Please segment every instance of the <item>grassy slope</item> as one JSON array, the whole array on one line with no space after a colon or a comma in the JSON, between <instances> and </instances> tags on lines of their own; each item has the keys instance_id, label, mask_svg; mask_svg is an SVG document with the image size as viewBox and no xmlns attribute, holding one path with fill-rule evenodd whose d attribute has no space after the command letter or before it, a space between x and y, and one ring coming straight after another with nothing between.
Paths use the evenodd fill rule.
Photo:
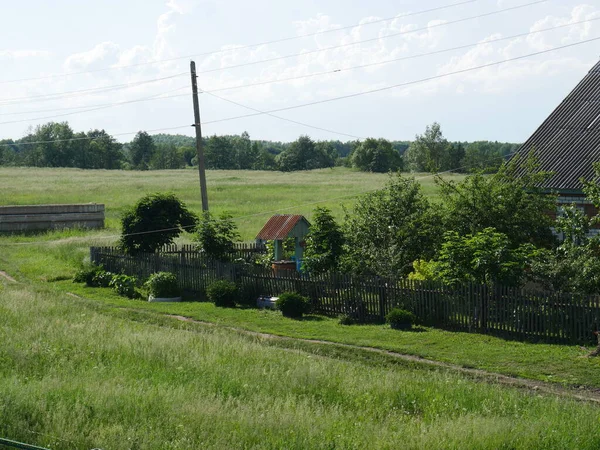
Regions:
<instances>
[{"instance_id":1,"label":"grassy slope","mask_svg":"<svg viewBox=\"0 0 600 450\"><path fill-rule=\"evenodd\" d=\"M127 321L86 303L43 289L15 284L4 287L0 297L0 418L0 435L55 448L154 449L223 448L462 448L483 449L598 448L600 441L597 432L600 410L594 406L556 398L543 397L510 388L476 382L442 370L425 370L409 365L366 364L352 360L345 361L266 346L256 339L241 336L218 327L169 328L162 325Z\"/></svg>"}]
</instances>

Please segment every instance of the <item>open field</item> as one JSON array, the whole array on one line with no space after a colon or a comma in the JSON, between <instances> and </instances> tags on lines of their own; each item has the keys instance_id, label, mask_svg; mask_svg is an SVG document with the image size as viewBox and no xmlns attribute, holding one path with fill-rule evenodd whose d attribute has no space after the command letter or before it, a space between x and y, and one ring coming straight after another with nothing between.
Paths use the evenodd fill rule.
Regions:
<instances>
[{"instance_id":1,"label":"open field","mask_svg":"<svg viewBox=\"0 0 600 450\"><path fill-rule=\"evenodd\" d=\"M479 383L459 375L410 365L366 364L357 360L342 360L262 345L260 339L244 337L217 327L180 329L159 324L133 322L47 290L12 284L4 287L0 302L0 329L4 340L0 350L0 435L55 448L71 449L94 448L112 449L267 448L513 448L526 449L549 448L598 448L600 441L597 431L600 415L598 407L569 400L545 397L493 384Z\"/></svg>"},{"instance_id":2,"label":"open field","mask_svg":"<svg viewBox=\"0 0 600 450\"><path fill-rule=\"evenodd\" d=\"M145 193L172 190L197 212L199 205L196 171L126 172L0 168L1 203L101 202L107 204L109 229L96 231L66 230L27 236L0 236L0 269L16 278L19 284L0 279L0 436L61 449L100 448L106 449L261 448L599 448L600 407L478 381L451 371L369 358L350 352L309 351L302 346L281 348L259 338L241 335L226 328L230 327L297 338L308 338L385 349L493 372L570 385L600 388L600 360L585 358L586 350L579 347L516 342L485 336L424 328L419 332L398 332L381 325L340 326L335 319L316 317L301 321L283 318L279 313L249 309L219 309L208 303L156 304L119 298L110 289L93 289L74 284L69 280L88 253L88 245L107 245L117 238L119 213ZM263 172L209 172L211 210L229 210L236 217L371 190L383 185L388 177L337 169L298 174ZM238 220L244 238L251 238L267 218L269 214ZM214 326L191 325L166 318L163 314L177 314L218 325ZM426 194L435 197L435 185L429 179L423 180ZM313 204L289 210L310 215ZM339 200L324 202L340 215ZM68 296L72 291L85 299Z\"/></svg>"},{"instance_id":3,"label":"open field","mask_svg":"<svg viewBox=\"0 0 600 450\"><path fill-rule=\"evenodd\" d=\"M212 212L217 213L227 211L235 217L244 240L253 239L271 214L286 213L302 214L310 218L315 206L328 206L339 219L343 216L342 205L352 206L358 194L368 192L382 187L390 175L365 173L343 168L336 168L292 173L256 171L207 171L209 205ZM0 204L85 203L105 203L107 211L107 227L116 229L119 225L118 219L126 208L133 205L144 194L159 192L173 192L188 205L191 210L197 212L201 211L198 175L197 170L133 171L116 171L38 168L0 168ZM436 188L432 177L425 174L417 174L427 195L435 196ZM461 179L462 175L447 175L453 179Z\"/></svg>"}]
</instances>

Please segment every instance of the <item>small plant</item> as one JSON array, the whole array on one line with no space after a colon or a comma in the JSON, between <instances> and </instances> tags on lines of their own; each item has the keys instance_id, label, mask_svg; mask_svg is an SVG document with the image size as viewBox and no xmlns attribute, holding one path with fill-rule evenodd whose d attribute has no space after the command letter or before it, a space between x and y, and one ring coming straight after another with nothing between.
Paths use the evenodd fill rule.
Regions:
<instances>
[{"instance_id":1,"label":"small plant","mask_svg":"<svg viewBox=\"0 0 600 450\"><path fill-rule=\"evenodd\" d=\"M411 312L398 308L393 308L386 316L386 322L394 329L410 329L413 323L415 323L416 319L415 315Z\"/></svg>"},{"instance_id":2,"label":"small plant","mask_svg":"<svg viewBox=\"0 0 600 450\"><path fill-rule=\"evenodd\" d=\"M94 286L94 279L99 272L104 272L101 266L91 265L87 265L77 271L73 278L73 283L84 283L88 286Z\"/></svg>"},{"instance_id":3,"label":"small plant","mask_svg":"<svg viewBox=\"0 0 600 450\"><path fill-rule=\"evenodd\" d=\"M353 325L357 323L356 319L353 317L347 314L342 314L338 316L338 323L341 325Z\"/></svg>"},{"instance_id":4,"label":"small plant","mask_svg":"<svg viewBox=\"0 0 600 450\"><path fill-rule=\"evenodd\" d=\"M281 294L276 302L276 307L282 312L283 316L291 318L300 318L309 311L310 304L307 298L297 293L288 292Z\"/></svg>"},{"instance_id":5,"label":"small plant","mask_svg":"<svg viewBox=\"0 0 600 450\"><path fill-rule=\"evenodd\" d=\"M110 287L113 279L115 275L109 271L99 270L93 277L91 286L96 287Z\"/></svg>"},{"instance_id":6,"label":"small plant","mask_svg":"<svg viewBox=\"0 0 600 450\"><path fill-rule=\"evenodd\" d=\"M238 289L234 282L224 280L220 280L214 282L208 286L207 291L208 299L218 307L234 307L238 298Z\"/></svg>"},{"instance_id":7,"label":"small plant","mask_svg":"<svg viewBox=\"0 0 600 450\"><path fill-rule=\"evenodd\" d=\"M150 275L145 284L150 295L156 298L169 298L178 297L181 292L177 282L177 278L175 274L167 272L158 272Z\"/></svg>"},{"instance_id":8,"label":"small plant","mask_svg":"<svg viewBox=\"0 0 600 450\"><path fill-rule=\"evenodd\" d=\"M114 275L110 281L109 286L113 288L119 295L130 298L134 298L136 295L136 289L135 291L136 281L137 281L135 277L124 275Z\"/></svg>"}]
</instances>

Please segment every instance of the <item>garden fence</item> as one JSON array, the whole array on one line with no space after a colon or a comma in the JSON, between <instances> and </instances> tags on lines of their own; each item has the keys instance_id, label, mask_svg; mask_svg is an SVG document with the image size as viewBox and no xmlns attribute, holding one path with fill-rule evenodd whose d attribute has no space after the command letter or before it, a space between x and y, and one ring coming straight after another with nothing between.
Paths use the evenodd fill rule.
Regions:
<instances>
[{"instance_id":1,"label":"garden fence","mask_svg":"<svg viewBox=\"0 0 600 450\"><path fill-rule=\"evenodd\" d=\"M342 274L307 276L292 270L275 273L269 269L246 263L228 263L209 259L190 246L167 246L161 252L153 254L124 255L120 249L109 247L91 247L91 262L101 265L108 271L131 275L144 279L154 272L165 271L175 273L182 290L202 295L209 284L219 279L228 279L238 284L243 294L251 301L261 296L276 296L287 291L298 292L310 298L315 313L333 316L345 314L361 322L381 322L392 308L399 307L412 311L422 324L443 328L498 335L510 338L568 342L589 344L595 339L593 333L600 325L600 297L557 292L537 291L499 286L492 288L486 285L470 284L453 287L438 282L372 277L359 277ZM237 250L247 255L260 251L249 245Z\"/></svg>"}]
</instances>

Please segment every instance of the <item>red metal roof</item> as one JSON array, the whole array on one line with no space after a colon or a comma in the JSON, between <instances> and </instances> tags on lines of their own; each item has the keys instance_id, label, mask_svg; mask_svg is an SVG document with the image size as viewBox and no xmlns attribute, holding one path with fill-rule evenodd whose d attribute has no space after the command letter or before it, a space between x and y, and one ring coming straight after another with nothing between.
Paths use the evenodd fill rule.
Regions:
<instances>
[{"instance_id":1,"label":"red metal roof","mask_svg":"<svg viewBox=\"0 0 600 450\"><path fill-rule=\"evenodd\" d=\"M294 215L285 214L281 215L275 215L271 217L263 227L256 237L256 239L269 240L279 240L287 238L289 234L299 222L303 220L308 224L308 221L301 215Z\"/></svg>"}]
</instances>

